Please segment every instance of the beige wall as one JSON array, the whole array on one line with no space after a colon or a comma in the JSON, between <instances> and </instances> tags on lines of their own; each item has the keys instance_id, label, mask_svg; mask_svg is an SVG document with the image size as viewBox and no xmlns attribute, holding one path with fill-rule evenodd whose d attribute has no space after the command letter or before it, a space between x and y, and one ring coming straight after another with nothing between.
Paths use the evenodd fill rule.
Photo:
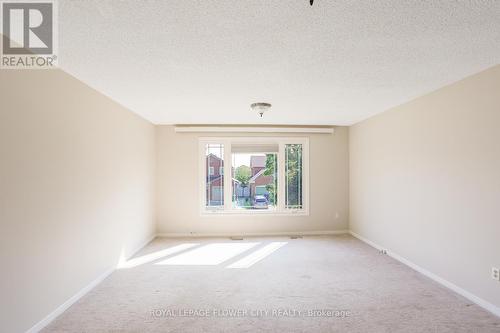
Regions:
<instances>
[{"instance_id":1,"label":"beige wall","mask_svg":"<svg viewBox=\"0 0 500 333\"><path fill-rule=\"evenodd\" d=\"M158 233L177 233L222 234L263 233L307 231L339 231L348 229L348 130L344 127L337 127L334 135L316 134L310 135L310 216L300 216L200 216L198 165L199 161L198 150L198 137L215 136L207 133L175 133L173 126L157 126L157 215ZM281 135L285 136L298 136L296 135ZM339 217L335 218L338 211ZM221 136L218 132L216 136Z\"/></svg>"},{"instance_id":2,"label":"beige wall","mask_svg":"<svg viewBox=\"0 0 500 333\"><path fill-rule=\"evenodd\" d=\"M500 65L348 128L338 126L334 135L310 134L310 216L199 216L198 137L211 135L207 133L175 133L173 126L153 126L104 96L61 71L0 71L0 78L0 296L0 331L22 332L31 327L104 272L113 267L121 257L126 257L154 233L193 234L263 233L341 231L350 228L355 232L495 305L500 307L500 284L490 278L491 266L499 267L500 207L500 93Z\"/></svg>"},{"instance_id":3,"label":"beige wall","mask_svg":"<svg viewBox=\"0 0 500 333\"><path fill-rule=\"evenodd\" d=\"M122 254L127 255L155 232L153 210L155 153L154 146L154 126L68 75L58 70L1 70L0 75L0 268L0 332L23 332L33 326L104 272L115 265Z\"/></svg>"},{"instance_id":4,"label":"beige wall","mask_svg":"<svg viewBox=\"0 0 500 333\"><path fill-rule=\"evenodd\" d=\"M427 270L499 307L500 303L500 283L490 279L491 266L500 266L500 65L490 69L350 127L350 228L362 236L389 249Z\"/></svg>"}]
</instances>

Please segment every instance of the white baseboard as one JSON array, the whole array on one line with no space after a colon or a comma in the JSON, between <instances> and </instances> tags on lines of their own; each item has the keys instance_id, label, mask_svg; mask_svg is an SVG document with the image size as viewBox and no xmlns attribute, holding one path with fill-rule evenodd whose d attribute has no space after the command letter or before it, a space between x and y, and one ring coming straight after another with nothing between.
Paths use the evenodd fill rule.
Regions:
<instances>
[{"instance_id":1,"label":"white baseboard","mask_svg":"<svg viewBox=\"0 0 500 333\"><path fill-rule=\"evenodd\" d=\"M301 231L279 232L236 232L232 233L228 232L216 233L194 232L188 233L158 233L156 237L173 238L200 238L205 237L209 238L214 237L255 237L278 236L311 236L330 235L334 235L347 234L350 232L347 230L329 230L325 231Z\"/></svg>"},{"instance_id":2,"label":"white baseboard","mask_svg":"<svg viewBox=\"0 0 500 333\"><path fill-rule=\"evenodd\" d=\"M28 330L26 333L36 333L40 331L54 320L71 306L75 303L105 279L112 273L116 270L116 266L112 266L86 286L58 307L43 319ZM131 257L156 237L156 235L153 235L149 238L133 251L129 258Z\"/></svg>"},{"instance_id":3,"label":"white baseboard","mask_svg":"<svg viewBox=\"0 0 500 333\"><path fill-rule=\"evenodd\" d=\"M98 277L58 307L51 313L43 319L28 330L27 333L37 333L45 327L65 311L96 286L111 274L115 269L115 267L111 267Z\"/></svg>"},{"instance_id":4,"label":"white baseboard","mask_svg":"<svg viewBox=\"0 0 500 333\"><path fill-rule=\"evenodd\" d=\"M133 257L134 256L142 249L157 237L157 234L152 234L152 235L138 245L125 259L127 260Z\"/></svg>"},{"instance_id":5,"label":"white baseboard","mask_svg":"<svg viewBox=\"0 0 500 333\"><path fill-rule=\"evenodd\" d=\"M386 249L387 255L402 263L420 273L440 284L459 294L464 297L481 307L499 317L500 317L500 308L493 304L479 297L456 285L423 268L419 266L405 258L380 245L375 243L352 231L348 231L351 235L378 250Z\"/></svg>"}]
</instances>

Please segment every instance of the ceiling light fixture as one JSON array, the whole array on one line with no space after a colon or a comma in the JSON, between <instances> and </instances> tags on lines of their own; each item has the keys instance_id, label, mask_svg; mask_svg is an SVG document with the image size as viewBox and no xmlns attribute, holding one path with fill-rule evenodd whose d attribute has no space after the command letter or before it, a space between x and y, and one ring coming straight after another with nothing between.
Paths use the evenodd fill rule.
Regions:
<instances>
[{"instance_id":1,"label":"ceiling light fixture","mask_svg":"<svg viewBox=\"0 0 500 333\"><path fill-rule=\"evenodd\" d=\"M272 105L270 103L258 102L259 103L255 103L251 104L251 109L257 112L260 118L262 118L265 111L269 110L270 109Z\"/></svg>"}]
</instances>

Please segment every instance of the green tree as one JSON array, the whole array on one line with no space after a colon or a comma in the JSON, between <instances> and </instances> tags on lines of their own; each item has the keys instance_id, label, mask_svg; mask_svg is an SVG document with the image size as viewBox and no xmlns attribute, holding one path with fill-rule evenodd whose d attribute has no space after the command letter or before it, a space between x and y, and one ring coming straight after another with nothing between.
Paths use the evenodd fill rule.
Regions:
<instances>
[{"instance_id":1,"label":"green tree","mask_svg":"<svg viewBox=\"0 0 500 333\"><path fill-rule=\"evenodd\" d=\"M286 183L285 202L290 206L300 206L302 203L302 146L290 144L291 145L286 145L285 152L286 157L285 168L285 179ZM271 203L276 204L277 182L277 154L267 154L265 175L273 177L273 183L266 186L266 188L269 193Z\"/></svg>"},{"instance_id":2,"label":"green tree","mask_svg":"<svg viewBox=\"0 0 500 333\"><path fill-rule=\"evenodd\" d=\"M287 189L285 195L286 196L285 201L289 206L300 206L302 203L302 145L289 144L291 145L286 145L286 157L285 174Z\"/></svg>"},{"instance_id":3,"label":"green tree","mask_svg":"<svg viewBox=\"0 0 500 333\"><path fill-rule=\"evenodd\" d=\"M269 184L266 185L266 190L268 191L269 195L269 199L271 204L276 204L277 192L277 155L275 154L267 154L266 157L266 168L264 172L264 175L269 176L271 176L273 180L273 183Z\"/></svg>"},{"instance_id":4,"label":"green tree","mask_svg":"<svg viewBox=\"0 0 500 333\"><path fill-rule=\"evenodd\" d=\"M244 188L248 186L248 183L251 177L252 177L251 173L251 169L250 167L245 165L241 165L235 169L235 179L239 181L242 188L243 187Z\"/></svg>"}]
</instances>

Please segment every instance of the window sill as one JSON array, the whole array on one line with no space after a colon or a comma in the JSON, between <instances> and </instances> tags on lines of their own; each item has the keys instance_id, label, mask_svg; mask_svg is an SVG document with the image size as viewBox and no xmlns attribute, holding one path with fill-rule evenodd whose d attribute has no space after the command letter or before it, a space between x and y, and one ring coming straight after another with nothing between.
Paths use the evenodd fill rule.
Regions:
<instances>
[{"instance_id":1,"label":"window sill","mask_svg":"<svg viewBox=\"0 0 500 333\"><path fill-rule=\"evenodd\" d=\"M222 216L226 215L231 216L309 216L309 212L305 210L285 212L281 211L265 211L251 210L247 211L243 210L214 210L212 211L208 210L204 210L199 214L202 216Z\"/></svg>"}]
</instances>

